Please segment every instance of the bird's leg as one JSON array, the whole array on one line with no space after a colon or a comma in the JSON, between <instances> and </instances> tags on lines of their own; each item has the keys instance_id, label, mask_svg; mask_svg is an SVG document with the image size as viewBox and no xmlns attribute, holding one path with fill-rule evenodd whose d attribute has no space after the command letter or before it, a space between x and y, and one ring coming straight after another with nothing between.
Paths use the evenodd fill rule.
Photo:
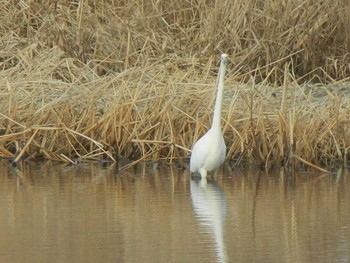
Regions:
<instances>
[{"instance_id":1,"label":"bird's leg","mask_svg":"<svg viewBox=\"0 0 350 263\"><path fill-rule=\"evenodd\" d=\"M199 170L199 174L200 173L202 178L206 178L207 174L207 173L206 169L202 168Z\"/></svg>"}]
</instances>

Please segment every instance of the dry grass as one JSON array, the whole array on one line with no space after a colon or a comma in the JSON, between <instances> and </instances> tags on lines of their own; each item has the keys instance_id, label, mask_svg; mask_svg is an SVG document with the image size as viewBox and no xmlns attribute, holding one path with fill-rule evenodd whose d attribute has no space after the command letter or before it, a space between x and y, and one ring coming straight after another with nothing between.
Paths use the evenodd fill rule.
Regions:
<instances>
[{"instance_id":1,"label":"dry grass","mask_svg":"<svg viewBox=\"0 0 350 263\"><path fill-rule=\"evenodd\" d=\"M188 156L192 143L208 129L211 120L217 70L218 56L222 51L228 53L231 59L225 92L223 122L228 153L227 158L235 163L244 161L257 162L267 166L283 164L293 167L298 162L319 169L321 165L347 162L350 143L349 100L347 80L350 76L350 26L350 5L345 1L266 1L154 1L15 1L5 0L0 11L0 81L0 155L16 162L25 158L58 160L71 162L127 158L134 161L125 168L141 160L150 159L155 160L166 159L170 161Z\"/></svg>"}]
</instances>

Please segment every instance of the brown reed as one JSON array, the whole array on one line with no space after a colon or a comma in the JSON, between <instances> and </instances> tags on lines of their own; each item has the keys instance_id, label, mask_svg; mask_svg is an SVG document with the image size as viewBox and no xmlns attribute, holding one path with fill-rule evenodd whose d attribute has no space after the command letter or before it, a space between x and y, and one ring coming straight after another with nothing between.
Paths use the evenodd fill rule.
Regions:
<instances>
[{"instance_id":1,"label":"brown reed","mask_svg":"<svg viewBox=\"0 0 350 263\"><path fill-rule=\"evenodd\" d=\"M231 60L227 77L223 110L223 126L227 149L227 159L236 164L244 162L258 163L268 167L281 164L293 167L297 162L324 171L320 166L347 162L350 144L348 79L349 67L350 5L345 1L328 1L317 2L309 0L291 1L222 1L218 2L192 1L66 1L5 1L0 12L1 27L0 72L0 156L17 162L23 159L47 159L74 163L82 161L109 160L115 161L125 158L133 160L126 168L142 160L177 160L188 157L193 143L210 127L215 94L215 82L217 71L218 55L222 52L228 53Z\"/></svg>"}]
</instances>

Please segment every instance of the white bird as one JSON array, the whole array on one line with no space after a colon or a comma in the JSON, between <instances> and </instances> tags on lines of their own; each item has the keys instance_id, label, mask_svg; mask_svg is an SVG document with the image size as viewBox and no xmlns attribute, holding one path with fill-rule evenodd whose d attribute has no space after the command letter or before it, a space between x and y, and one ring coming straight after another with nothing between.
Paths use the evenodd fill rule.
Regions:
<instances>
[{"instance_id":1,"label":"white bird","mask_svg":"<svg viewBox=\"0 0 350 263\"><path fill-rule=\"evenodd\" d=\"M226 147L222 133L221 128L221 116L222 100L224 85L224 81L226 70L227 58L227 54L222 54L219 72L219 77L216 100L215 105L212 125L208 132L201 137L195 144L192 151L190 162L190 173L199 173L203 179L205 178L208 172L215 172L221 165L224 161L226 153Z\"/></svg>"}]
</instances>

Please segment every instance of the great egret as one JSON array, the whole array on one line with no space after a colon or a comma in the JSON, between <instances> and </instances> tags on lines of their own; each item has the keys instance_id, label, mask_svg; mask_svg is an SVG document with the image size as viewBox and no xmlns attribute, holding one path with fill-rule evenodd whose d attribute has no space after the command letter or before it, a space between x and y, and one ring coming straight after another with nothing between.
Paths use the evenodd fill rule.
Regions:
<instances>
[{"instance_id":1,"label":"great egret","mask_svg":"<svg viewBox=\"0 0 350 263\"><path fill-rule=\"evenodd\" d=\"M222 97L224 85L224 81L226 69L227 59L227 54L222 54L219 72L219 77L216 100L215 105L212 125L208 132L201 137L195 144L192 151L190 162L190 169L191 173L200 173L201 177L205 178L208 172L215 172L221 165L224 161L226 153L226 146L223 137L221 129L221 119Z\"/></svg>"}]
</instances>

